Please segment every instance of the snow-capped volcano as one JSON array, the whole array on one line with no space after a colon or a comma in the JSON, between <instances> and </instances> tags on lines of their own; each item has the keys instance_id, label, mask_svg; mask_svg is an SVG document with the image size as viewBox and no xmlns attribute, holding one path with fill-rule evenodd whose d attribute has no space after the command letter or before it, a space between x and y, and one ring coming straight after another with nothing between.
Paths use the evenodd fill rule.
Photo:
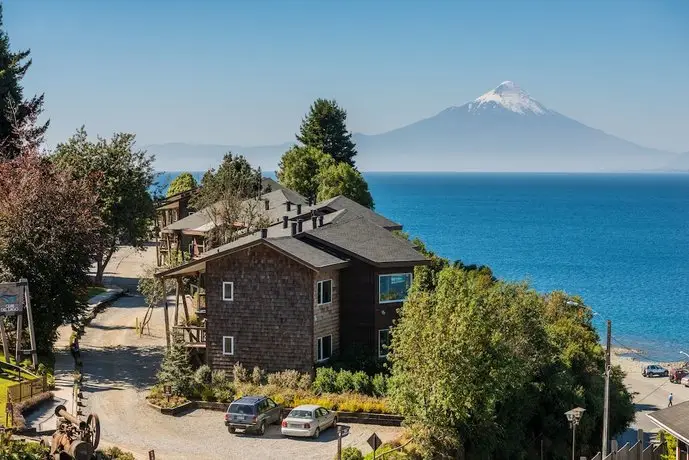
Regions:
<instances>
[{"instance_id":1,"label":"snow-capped volcano","mask_svg":"<svg viewBox=\"0 0 689 460\"><path fill-rule=\"evenodd\" d=\"M472 102L468 104L468 111L473 112L477 112L492 109L499 108L524 115L528 113L539 115L547 114L550 111L533 98L512 81L505 81L494 89L480 96Z\"/></svg>"}]
</instances>

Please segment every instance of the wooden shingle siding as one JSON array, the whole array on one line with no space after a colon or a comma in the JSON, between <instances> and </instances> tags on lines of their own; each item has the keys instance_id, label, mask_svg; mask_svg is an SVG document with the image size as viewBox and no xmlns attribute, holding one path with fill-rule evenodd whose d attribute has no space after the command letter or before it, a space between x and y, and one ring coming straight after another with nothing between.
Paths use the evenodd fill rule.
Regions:
<instances>
[{"instance_id":1,"label":"wooden shingle siding","mask_svg":"<svg viewBox=\"0 0 689 460\"><path fill-rule=\"evenodd\" d=\"M212 368L230 370L237 361L250 370L256 365L268 372L294 369L304 372L311 372L315 361L313 328L314 322L314 272L304 266L265 245L251 247L231 256L209 261L206 268L207 324L207 342L209 363ZM234 356L222 355L222 336L234 336ZM222 282L234 282L234 301L222 301Z\"/></svg>"},{"instance_id":2,"label":"wooden shingle siding","mask_svg":"<svg viewBox=\"0 0 689 460\"><path fill-rule=\"evenodd\" d=\"M340 311L339 288L339 270L314 273L313 291L314 299L314 340L313 344L314 350L314 356L317 357L317 338L332 335L332 356L338 355L340 348ZM318 291L318 280L332 280L332 303L321 305L317 305Z\"/></svg>"}]
</instances>

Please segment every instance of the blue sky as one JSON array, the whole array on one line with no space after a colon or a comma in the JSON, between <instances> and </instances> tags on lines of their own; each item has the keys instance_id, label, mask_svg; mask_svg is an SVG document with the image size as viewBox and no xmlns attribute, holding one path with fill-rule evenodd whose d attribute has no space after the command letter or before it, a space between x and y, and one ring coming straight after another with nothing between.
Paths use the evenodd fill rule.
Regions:
<instances>
[{"instance_id":1,"label":"blue sky","mask_svg":"<svg viewBox=\"0 0 689 460\"><path fill-rule=\"evenodd\" d=\"M384 132L432 115L451 105L461 105L506 80L513 80L546 106L589 125L644 145L678 151L689 151L689 0L469 1L357 1L268 1L4 0L4 20L14 48L31 48L34 64L24 81L27 93L46 92L46 115L52 120L47 143L53 146L85 123L89 133L107 135L115 131L135 132L140 143L187 142L257 145L291 141L308 106L317 97L335 98L348 110L350 130L368 133Z\"/></svg>"}]
</instances>

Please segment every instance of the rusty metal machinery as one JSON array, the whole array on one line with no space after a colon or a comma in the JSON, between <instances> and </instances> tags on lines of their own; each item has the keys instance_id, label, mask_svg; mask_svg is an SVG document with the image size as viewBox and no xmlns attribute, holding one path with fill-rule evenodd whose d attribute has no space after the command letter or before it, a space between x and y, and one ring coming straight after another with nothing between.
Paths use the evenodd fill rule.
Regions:
<instances>
[{"instance_id":1,"label":"rusty metal machinery","mask_svg":"<svg viewBox=\"0 0 689 460\"><path fill-rule=\"evenodd\" d=\"M50 458L54 460L90 460L98 446L100 438L100 424L97 414L90 414L85 421L81 420L68 412L64 406L60 405L54 410L57 417L57 430L53 435L50 442Z\"/></svg>"}]
</instances>

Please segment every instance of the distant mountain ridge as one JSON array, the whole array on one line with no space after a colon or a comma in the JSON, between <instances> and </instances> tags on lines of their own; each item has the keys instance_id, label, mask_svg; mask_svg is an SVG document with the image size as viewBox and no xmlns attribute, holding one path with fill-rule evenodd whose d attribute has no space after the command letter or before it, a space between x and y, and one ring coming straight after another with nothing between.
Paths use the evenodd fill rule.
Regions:
<instances>
[{"instance_id":1,"label":"distant mountain ridge","mask_svg":"<svg viewBox=\"0 0 689 460\"><path fill-rule=\"evenodd\" d=\"M662 170L681 158L677 154L641 146L587 126L546 107L513 82L507 81L472 101L460 106L452 106L431 117L381 134L369 135L357 133L353 136L359 152L355 160L362 171L573 171L579 172ZM159 144L147 146L148 151L157 155L157 168L169 170L207 169L218 164L222 154L229 150L243 154L254 164L268 170L275 170L281 156L294 142L288 142L280 145L249 147L223 145Z\"/></svg>"}]
</instances>

